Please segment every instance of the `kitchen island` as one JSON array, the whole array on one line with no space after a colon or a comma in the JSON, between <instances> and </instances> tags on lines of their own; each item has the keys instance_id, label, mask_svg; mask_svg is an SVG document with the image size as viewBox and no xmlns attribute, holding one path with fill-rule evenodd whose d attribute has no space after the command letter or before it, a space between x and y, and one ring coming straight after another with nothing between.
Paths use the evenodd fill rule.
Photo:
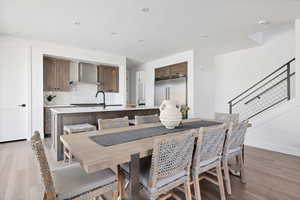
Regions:
<instances>
[{"instance_id":1,"label":"kitchen island","mask_svg":"<svg viewBox=\"0 0 300 200\"><path fill-rule=\"evenodd\" d=\"M143 106L137 107L133 107L116 106L103 108L103 107L98 106L96 107L82 107L52 108L51 111L52 122L51 123L52 148L55 157L57 161L63 160L63 145L60 140L60 136L63 135L63 128L65 125L69 125L87 123L94 125L97 125L97 119L108 119L128 116L130 119L134 119L136 115L146 115L159 114L159 109L156 107L149 107Z\"/></svg>"}]
</instances>

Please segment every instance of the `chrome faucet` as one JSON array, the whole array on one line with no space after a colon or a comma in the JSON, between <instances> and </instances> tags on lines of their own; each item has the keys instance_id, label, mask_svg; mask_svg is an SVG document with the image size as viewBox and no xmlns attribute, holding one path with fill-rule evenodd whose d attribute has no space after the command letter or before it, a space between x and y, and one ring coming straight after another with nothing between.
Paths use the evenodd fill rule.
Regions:
<instances>
[{"instance_id":1,"label":"chrome faucet","mask_svg":"<svg viewBox=\"0 0 300 200\"><path fill-rule=\"evenodd\" d=\"M102 90L98 90L96 93L95 97L97 98L98 94L101 93L103 94L103 103L102 103L104 110L106 108L105 97L105 92Z\"/></svg>"}]
</instances>

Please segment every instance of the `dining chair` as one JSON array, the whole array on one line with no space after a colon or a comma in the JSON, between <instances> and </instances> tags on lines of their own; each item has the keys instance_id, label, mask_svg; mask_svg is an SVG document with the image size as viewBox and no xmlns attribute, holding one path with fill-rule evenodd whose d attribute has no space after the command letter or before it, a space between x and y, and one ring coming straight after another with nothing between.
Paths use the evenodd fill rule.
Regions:
<instances>
[{"instance_id":1,"label":"dining chair","mask_svg":"<svg viewBox=\"0 0 300 200\"><path fill-rule=\"evenodd\" d=\"M149 115L139 116L135 116L135 125L138 125L148 123L155 123L160 122L159 116L157 114L155 115Z\"/></svg>"},{"instance_id":2,"label":"dining chair","mask_svg":"<svg viewBox=\"0 0 300 200\"><path fill-rule=\"evenodd\" d=\"M66 125L63 127L64 135L68 135L76 133L80 133L85 132L94 131L96 130L96 126L86 123L82 123L84 124L80 124ZM65 146L63 148L64 157L64 161L67 162L67 160L69 164L71 164L74 158L71 151Z\"/></svg>"},{"instance_id":3,"label":"dining chair","mask_svg":"<svg viewBox=\"0 0 300 200\"><path fill-rule=\"evenodd\" d=\"M239 121L239 114L237 113L229 114L231 113L220 113L216 112L215 115L215 120L229 123L230 122L238 123Z\"/></svg>"},{"instance_id":4,"label":"dining chair","mask_svg":"<svg viewBox=\"0 0 300 200\"><path fill-rule=\"evenodd\" d=\"M192 168L192 173L193 181L195 192L196 200L201 200L201 193L199 180L205 179L219 186L221 200L225 200L226 199L223 181L222 170L221 165L223 148L224 146L226 131L226 125L220 125L212 127L204 127L199 129L199 135L197 139L196 149L194 154ZM217 181L215 181L215 177L217 177ZM211 170L216 170L216 174L215 172ZM213 175L213 177L210 176Z\"/></svg>"},{"instance_id":5,"label":"dining chair","mask_svg":"<svg viewBox=\"0 0 300 200\"><path fill-rule=\"evenodd\" d=\"M235 123L230 123L228 133L227 131L226 141L224 146L222 162L223 167L225 176L226 189L228 194L231 194L231 187L229 171L228 160L237 157L238 170L239 170L242 183L246 183L245 176L244 160L243 155L243 147L245 139L246 132L248 127L250 127L250 125L247 120L237 124Z\"/></svg>"},{"instance_id":6,"label":"dining chair","mask_svg":"<svg viewBox=\"0 0 300 200\"><path fill-rule=\"evenodd\" d=\"M190 178L190 169L195 139L195 135L197 135L197 130L190 130L185 133L174 135L163 136L154 140L154 143L152 157L148 157L141 159L140 166L140 171L141 173L139 179L141 185L146 195L150 200L156 200L159 196L164 195L163 199L170 198L173 194L169 192L175 188L183 184L185 189L185 196L187 200L191 200L191 191L189 186ZM123 175L128 179L130 172L130 163L127 163L120 166Z\"/></svg>"},{"instance_id":7,"label":"dining chair","mask_svg":"<svg viewBox=\"0 0 300 200\"><path fill-rule=\"evenodd\" d=\"M106 129L115 128L128 127L129 125L129 121L128 116L120 118L106 119L98 119L98 126L99 130Z\"/></svg>"},{"instance_id":8,"label":"dining chair","mask_svg":"<svg viewBox=\"0 0 300 200\"><path fill-rule=\"evenodd\" d=\"M46 200L85 199L91 199L100 197L103 194L110 191L113 192L113 199L116 200L118 195L117 190L117 181L115 173L110 169L101 170L101 171L89 174L85 173L85 171L80 167L79 163L60 168L50 171L49 165L47 159L42 141L39 132L35 132L31 138L31 145L34 153L39 165L42 180L45 190L43 199Z\"/></svg>"}]
</instances>

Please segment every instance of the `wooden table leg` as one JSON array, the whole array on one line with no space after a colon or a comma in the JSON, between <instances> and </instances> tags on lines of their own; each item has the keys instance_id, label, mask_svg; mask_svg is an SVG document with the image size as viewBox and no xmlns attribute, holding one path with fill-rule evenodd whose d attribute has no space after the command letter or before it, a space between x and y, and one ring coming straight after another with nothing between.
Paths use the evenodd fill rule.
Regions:
<instances>
[{"instance_id":1,"label":"wooden table leg","mask_svg":"<svg viewBox=\"0 0 300 200\"><path fill-rule=\"evenodd\" d=\"M140 184L139 182L140 170L140 154L138 153L134 154L131 155L130 173L130 177L129 200L140 200L139 188Z\"/></svg>"}]
</instances>

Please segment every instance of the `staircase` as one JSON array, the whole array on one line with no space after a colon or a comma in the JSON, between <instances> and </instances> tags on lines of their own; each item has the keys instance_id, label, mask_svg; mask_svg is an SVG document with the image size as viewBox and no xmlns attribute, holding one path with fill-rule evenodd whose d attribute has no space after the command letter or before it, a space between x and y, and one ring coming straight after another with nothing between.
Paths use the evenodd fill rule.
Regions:
<instances>
[{"instance_id":1,"label":"staircase","mask_svg":"<svg viewBox=\"0 0 300 200\"><path fill-rule=\"evenodd\" d=\"M295 58L285 64L266 76L262 79L232 99L228 102L229 106L229 113L240 113L240 120L245 120L250 119L268 110L281 103L288 101L293 97L294 81L293 77L295 73L292 67L295 62Z\"/></svg>"}]
</instances>

